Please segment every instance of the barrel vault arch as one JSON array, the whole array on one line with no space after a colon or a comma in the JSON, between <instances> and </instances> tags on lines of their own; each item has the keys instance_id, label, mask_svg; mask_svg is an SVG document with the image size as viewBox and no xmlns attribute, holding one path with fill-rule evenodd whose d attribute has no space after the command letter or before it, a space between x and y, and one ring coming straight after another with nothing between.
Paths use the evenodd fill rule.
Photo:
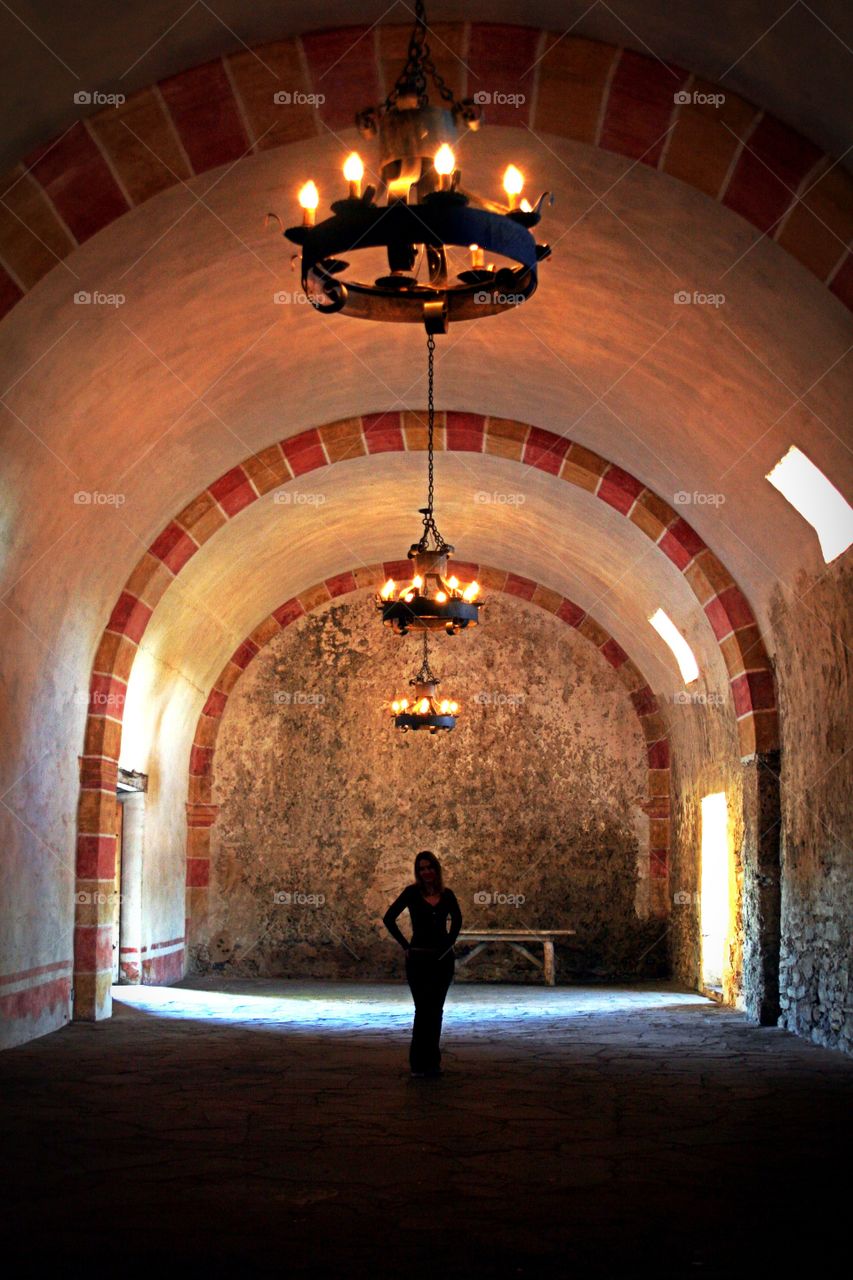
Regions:
<instances>
[{"instance_id":1,"label":"barrel vault arch","mask_svg":"<svg viewBox=\"0 0 853 1280\"><path fill-rule=\"evenodd\" d=\"M162 529L133 570L112 611L94 659L81 774L77 845L77 909L75 929L75 1016L95 1019L109 1003L111 952L109 926L101 914L99 884L115 876L114 807L124 703L133 660L158 601L204 543L266 493L315 470L384 452L424 451L427 433L420 414L397 411L347 419L305 431L255 453L208 485ZM778 749L775 681L771 663L749 602L729 572L687 521L633 475L566 437L516 421L448 410L438 416L437 447L448 451L489 454L540 470L557 480L583 489L639 528L686 581L710 623L728 673L742 758ZM585 616L572 622L572 603L566 600L564 620L582 630L620 671L623 682L638 681L630 693L655 698L643 676L603 628ZM547 605L542 585L507 574L490 585ZM192 858L202 848L208 815L200 798L189 803L203 806L190 815ZM657 705L643 714L655 742L665 739ZM342 575L345 591L360 586L358 570ZM653 768L669 768L669 744L661 749ZM318 603L336 593L327 583L317 584ZM242 655L250 659L260 646L253 632ZM662 813L650 815L653 821L669 822ZM240 661L230 663L239 675ZM297 607L289 601L280 610Z\"/></svg>"},{"instance_id":2,"label":"barrel vault arch","mask_svg":"<svg viewBox=\"0 0 853 1280\"><path fill-rule=\"evenodd\" d=\"M569 139L619 154L688 184L728 208L791 254L847 306L853 305L853 265L849 245L853 222L853 180L838 163L806 138L741 97L660 60L615 45L522 26L457 22L441 26L442 44L434 53L439 70L457 94L473 94L482 80L491 86L488 122ZM351 127L356 111L384 96L407 46L408 26L383 26L322 31L258 46L186 70L80 121L30 154L2 179L0 210L0 317L60 262L104 227L168 188L255 153ZM318 93L331 67L337 68L334 93ZM284 84L291 100L284 109L274 99Z\"/></svg>"}]
</instances>

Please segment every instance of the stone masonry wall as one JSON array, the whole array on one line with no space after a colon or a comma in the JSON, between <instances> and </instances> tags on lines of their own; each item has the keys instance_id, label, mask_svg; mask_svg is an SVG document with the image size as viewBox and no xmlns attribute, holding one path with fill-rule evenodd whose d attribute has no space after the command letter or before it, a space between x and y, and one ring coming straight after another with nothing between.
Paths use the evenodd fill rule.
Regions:
<instances>
[{"instance_id":1,"label":"stone masonry wall","mask_svg":"<svg viewBox=\"0 0 853 1280\"><path fill-rule=\"evenodd\" d=\"M851 921L853 917L853 851L849 821L853 796L853 740L851 710L853 675L850 646L853 573L838 562L817 579L799 575L795 595L778 587L772 610L777 644L782 736L782 928L780 970L781 1025L822 1045L850 1050L853 1045L853 993L851 989Z\"/></svg>"},{"instance_id":2,"label":"stone masonry wall","mask_svg":"<svg viewBox=\"0 0 853 1280\"><path fill-rule=\"evenodd\" d=\"M272 641L248 669L230 698L220 731L215 764L215 792L221 808L212 843L210 935L191 958L196 969L248 974L377 978L402 974L402 955L380 922L385 908L411 879L414 854L428 846L437 853L462 906L466 927L572 927L578 934L558 949L558 974L604 978L658 975L667 971L662 921L647 919L648 841L646 747L630 701L611 666L587 641L545 612L521 601L493 598L477 632L435 640L433 661L443 692L461 702L464 713L453 733L439 737L394 731L382 703L408 692L407 679L420 663L420 640L394 637L379 625L369 598L323 608L301 619ZM478 955L459 976L542 980L525 959L501 945Z\"/></svg>"}]
</instances>

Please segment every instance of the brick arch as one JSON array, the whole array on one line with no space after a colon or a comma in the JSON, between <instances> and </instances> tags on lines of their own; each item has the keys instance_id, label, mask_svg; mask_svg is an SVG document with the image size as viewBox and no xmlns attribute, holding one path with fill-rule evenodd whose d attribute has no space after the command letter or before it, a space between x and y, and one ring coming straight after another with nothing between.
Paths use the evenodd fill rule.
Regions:
<instances>
[{"instance_id":1,"label":"brick arch","mask_svg":"<svg viewBox=\"0 0 853 1280\"><path fill-rule=\"evenodd\" d=\"M271 640L294 622L331 601L371 588L377 591L390 576L402 580L412 571L410 561L394 561L338 573L289 599L269 615L240 644L220 672L199 716L190 753L187 811L186 944L190 943L192 928L199 929L207 918L211 833L221 807L213 799L214 765L219 731L228 699L244 672ZM656 695L638 666L602 625L572 600L534 580L482 564L455 562L455 567L466 580L476 578L490 592L498 592L533 603L580 633L615 670L630 700L646 745L648 777L647 796L642 806L649 818L649 873L651 914L662 919L668 914L668 877L670 854L670 741Z\"/></svg>"},{"instance_id":2,"label":"brick arch","mask_svg":"<svg viewBox=\"0 0 853 1280\"><path fill-rule=\"evenodd\" d=\"M492 93L525 94L521 107L498 103L486 108L489 122L562 136L623 155L685 182L737 213L788 251L847 305L853 307L853 263L848 243L853 225L853 179L810 141L742 98L657 59L608 44L522 26L459 23L443 25L434 61L457 94L471 94L487 83ZM352 126L355 111L384 96L404 58L409 25L321 31L256 47L190 69L131 96L125 104L89 116L32 153L4 178L0 220L0 317L55 265L101 229L163 190L247 155ZM325 93L322 104L275 106L273 94L282 91L305 95ZM725 101L718 108L708 99L721 92ZM519 82L519 67L534 69Z\"/></svg>"},{"instance_id":3,"label":"brick arch","mask_svg":"<svg viewBox=\"0 0 853 1280\"><path fill-rule=\"evenodd\" d=\"M133 570L112 611L94 659L81 774L77 845L77 913L75 933L75 1012L78 1017L97 1017L109 1004L110 941L104 906L97 906L102 881L113 882L115 865L115 788L126 688L137 649L158 601L195 553L228 521L269 491L319 468L379 453L426 450L425 420L415 412L398 411L351 418L303 432L265 448L229 470L196 496L158 535ZM580 487L622 515L650 539L684 577L711 624L729 673L742 757L779 748L775 685L771 663L748 601L726 568L686 520L630 473L566 437L515 421L449 410L436 415L436 449L489 454L544 471L556 479Z\"/></svg>"}]
</instances>

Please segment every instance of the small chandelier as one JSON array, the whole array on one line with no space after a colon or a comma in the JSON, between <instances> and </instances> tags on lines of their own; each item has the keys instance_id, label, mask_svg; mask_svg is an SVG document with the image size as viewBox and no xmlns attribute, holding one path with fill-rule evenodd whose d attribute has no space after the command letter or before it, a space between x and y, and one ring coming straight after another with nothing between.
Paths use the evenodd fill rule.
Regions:
<instances>
[{"instance_id":1,"label":"small chandelier","mask_svg":"<svg viewBox=\"0 0 853 1280\"><path fill-rule=\"evenodd\" d=\"M447 566L454 548L444 540L437 528L433 512L434 494L434 359L435 339L430 333L427 338L428 354L428 482L427 505L419 510L423 517L423 531L420 540L411 546L407 554L412 563L412 578L401 587L390 578L375 599L382 621L399 635L405 635L410 629L424 631L442 630L451 635L478 623L478 614L483 602L479 600L480 587L476 580L463 585Z\"/></svg>"},{"instance_id":2,"label":"small chandelier","mask_svg":"<svg viewBox=\"0 0 853 1280\"><path fill-rule=\"evenodd\" d=\"M413 688L413 697L392 701L390 710L394 717L395 727L404 731L426 729L433 735L440 730L451 730L455 727L459 706L455 701L438 698L437 687L440 682L429 666L428 633L425 629L423 633L423 659L419 671L408 681Z\"/></svg>"},{"instance_id":3,"label":"small chandelier","mask_svg":"<svg viewBox=\"0 0 853 1280\"><path fill-rule=\"evenodd\" d=\"M349 194L331 204L332 216L315 223L320 194L313 180L301 187L302 225L289 228L283 234L301 249L302 290L318 311L380 321L425 323L428 333L447 332L449 323L501 313L525 301L537 289L537 264L551 253L549 246L537 243L530 229L538 224L546 192L533 207L522 195L524 177L514 164L507 167L503 184L508 203L497 203L462 191L453 146L465 132L479 128L482 112L471 99L457 101L434 66L428 42L424 0L415 0L416 19L410 39L407 63L383 104L361 111L355 119L364 137L379 141L379 190L370 184L363 189L364 163L355 151L347 157L343 170ZM388 269L369 283L345 277L351 263L343 257L363 250L384 250ZM448 264L448 249L465 254L464 269ZM428 78L441 97L441 106L429 105ZM486 260L487 253L504 260L504 266ZM386 204L375 203L379 193Z\"/></svg>"}]
</instances>

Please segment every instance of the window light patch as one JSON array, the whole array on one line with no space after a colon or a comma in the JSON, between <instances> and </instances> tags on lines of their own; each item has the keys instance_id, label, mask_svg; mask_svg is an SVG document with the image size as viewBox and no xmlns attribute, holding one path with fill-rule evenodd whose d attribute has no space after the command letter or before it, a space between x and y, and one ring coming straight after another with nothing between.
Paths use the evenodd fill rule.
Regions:
<instances>
[{"instance_id":1,"label":"window light patch","mask_svg":"<svg viewBox=\"0 0 853 1280\"><path fill-rule=\"evenodd\" d=\"M662 609L658 609L648 620L671 650L677 662L684 682L688 684L697 679L699 674L699 668L690 646L671 620Z\"/></svg>"},{"instance_id":2,"label":"window light patch","mask_svg":"<svg viewBox=\"0 0 853 1280\"><path fill-rule=\"evenodd\" d=\"M844 497L812 461L795 446L791 446L784 456L765 477L816 531L825 563L830 563L844 552L853 541L853 509Z\"/></svg>"}]
</instances>

